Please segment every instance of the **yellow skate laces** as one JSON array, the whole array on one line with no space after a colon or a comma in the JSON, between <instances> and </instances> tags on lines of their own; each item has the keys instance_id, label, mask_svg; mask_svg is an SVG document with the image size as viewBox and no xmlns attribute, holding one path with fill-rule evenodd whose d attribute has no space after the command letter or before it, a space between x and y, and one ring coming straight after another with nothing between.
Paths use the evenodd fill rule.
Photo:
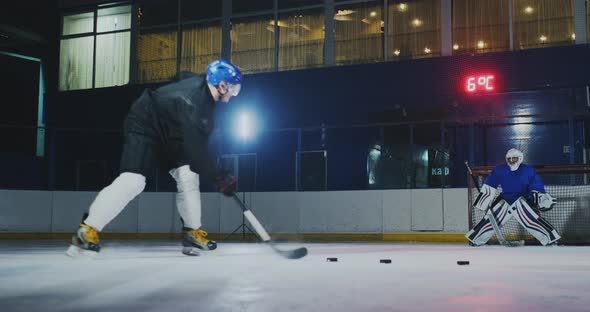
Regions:
<instances>
[{"instance_id":1,"label":"yellow skate laces","mask_svg":"<svg viewBox=\"0 0 590 312\"><path fill-rule=\"evenodd\" d=\"M209 240L205 238L208 234L207 232L201 229L197 229L191 231L195 239L204 243L208 243Z\"/></svg>"},{"instance_id":2,"label":"yellow skate laces","mask_svg":"<svg viewBox=\"0 0 590 312\"><path fill-rule=\"evenodd\" d=\"M79 225L87 230L83 233L83 235L85 240L89 242L94 244L98 244L99 240L99 237L97 231L93 228L85 224L81 224Z\"/></svg>"}]
</instances>

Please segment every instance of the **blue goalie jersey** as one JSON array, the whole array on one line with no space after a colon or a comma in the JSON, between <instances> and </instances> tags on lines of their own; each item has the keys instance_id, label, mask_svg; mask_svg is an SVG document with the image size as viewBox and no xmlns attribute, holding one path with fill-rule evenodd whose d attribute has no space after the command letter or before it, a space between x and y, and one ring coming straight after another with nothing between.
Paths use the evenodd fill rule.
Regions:
<instances>
[{"instance_id":1,"label":"blue goalie jersey","mask_svg":"<svg viewBox=\"0 0 590 312\"><path fill-rule=\"evenodd\" d=\"M511 171L509 166L505 163L494 168L490 175L486 178L484 183L496 189L500 184L502 188L501 196L505 199L507 203L512 204L521 196L527 199L531 199L533 190L541 193L545 193L545 189L543 184L533 167L522 163L516 171Z\"/></svg>"}]
</instances>

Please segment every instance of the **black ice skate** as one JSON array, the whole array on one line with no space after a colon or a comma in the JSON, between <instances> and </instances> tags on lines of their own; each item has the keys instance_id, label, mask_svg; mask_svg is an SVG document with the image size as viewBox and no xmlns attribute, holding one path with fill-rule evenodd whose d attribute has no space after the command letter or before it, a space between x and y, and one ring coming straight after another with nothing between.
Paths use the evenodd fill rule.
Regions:
<instances>
[{"instance_id":1,"label":"black ice skate","mask_svg":"<svg viewBox=\"0 0 590 312\"><path fill-rule=\"evenodd\" d=\"M182 240L183 250L183 254L188 255L195 256L199 255L198 251L194 249L197 248L203 250L212 250L216 249L217 245L216 241L209 240L205 237L209 234L205 231L200 229L192 229L183 227L183 236Z\"/></svg>"},{"instance_id":2,"label":"black ice skate","mask_svg":"<svg viewBox=\"0 0 590 312\"><path fill-rule=\"evenodd\" d=\"M71 257L81 257L79 256L93 257L97 255L100 250L99 240L99 236L97 231L93 228L83 223L82 223L76 233L72 236L71 244L67 250L66 254Z\"/></svg>"}]
</instances>

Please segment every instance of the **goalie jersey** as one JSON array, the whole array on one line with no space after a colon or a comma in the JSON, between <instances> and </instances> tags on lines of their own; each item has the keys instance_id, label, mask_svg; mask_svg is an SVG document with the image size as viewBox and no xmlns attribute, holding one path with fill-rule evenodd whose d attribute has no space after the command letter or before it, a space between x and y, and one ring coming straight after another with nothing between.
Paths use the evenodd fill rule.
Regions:
<instances>
[{"instance_id":1,"label":"goalie jersey","mask_svg":"<svg viewBox=\"0 0 590 312\"><path fill-rule=\"evenodd\" d=\"M506 164L501 164L494 168L490 175L485 179L484 183L496 189L500 184L502 188L502 196L507 203L512 204L521 196L528 200L532 199L533 191L545 193L545 189L543 184L533 167L525 164L521 164L516 171L511 171L509 166Z\"/></svg>"}]
</instances>

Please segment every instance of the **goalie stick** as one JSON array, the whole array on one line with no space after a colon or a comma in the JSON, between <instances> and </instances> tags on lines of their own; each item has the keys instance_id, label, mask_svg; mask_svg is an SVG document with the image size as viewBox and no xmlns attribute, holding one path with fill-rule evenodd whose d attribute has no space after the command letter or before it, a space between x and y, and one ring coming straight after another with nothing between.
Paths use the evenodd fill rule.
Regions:
<instances>
[{"instance_id":1,"label":"goalie stick","mask_svg":"<svg viewBox=\"0 0 590 312\"><path fill-rule=\"evenodd\" d=\"M292 250L283 250L279 249L271 239L270 236L251 211L240 199L235 193L233 197L240 207L244 215L248 220L264 243L266 243L275 251L282 256L288 259L298 259L306 256L308 252L306 247L302 247Z\"/></svg>"},{"instance_id":2,"label":"goalie stick","mask_svg":"<svg viewBox=\"0 0 590 312\"><path fill-rule=\"evenodd\" d=\"M496 237L501 245L509 247L517 247L522 246L526 243L522 240L507 240L503 237L496 219L491 209L493 205L491 205L485 210L485 215L488 215L489 220L492 225ZM466 166L469 174L474 184L478 191L480 191L480 187L478 182L473 173L467 161L464 162Z\"/></svg>"}]
</instances>

